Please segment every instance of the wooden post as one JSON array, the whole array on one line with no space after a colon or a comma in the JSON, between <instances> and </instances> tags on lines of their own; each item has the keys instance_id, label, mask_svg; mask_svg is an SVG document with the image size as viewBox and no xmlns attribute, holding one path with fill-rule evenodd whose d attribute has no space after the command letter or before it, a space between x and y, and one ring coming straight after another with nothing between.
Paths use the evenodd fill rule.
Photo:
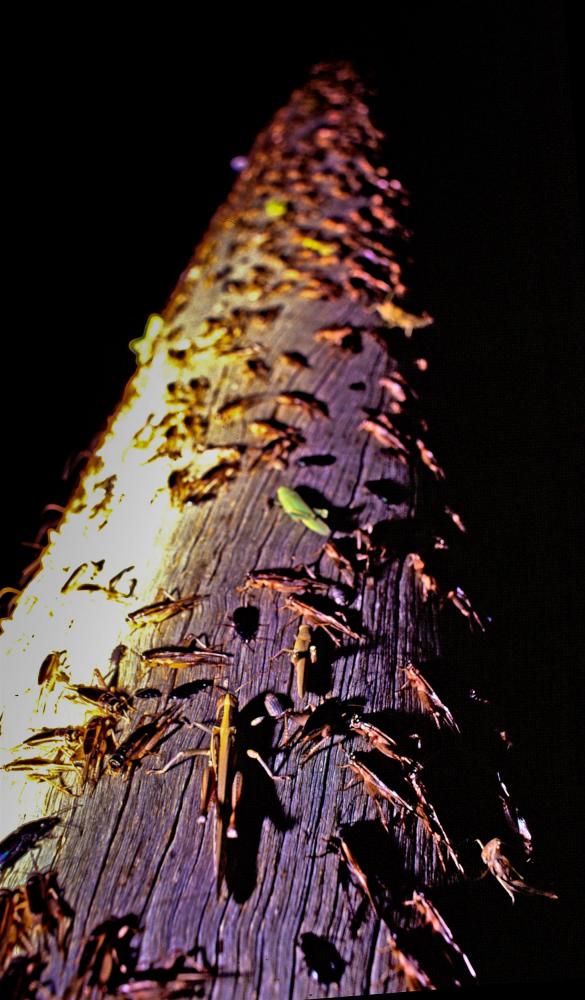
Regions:
<instances>
[{"instance_id":1,"label":"wooden post","mask_svg":"<svg viewBox=\"0 0 585 1000\"><path fill-rule=\"evenodd\" d=\"M93 671L119 662L119 686L133 696L132 711L115 720L118 745L139 725L144 710L159 715L175 686L204 676L238 691L243 789L235 815L239 837L226 841L227 869L217 898L212 809L206 823L197 823L204 758L196 757L156 774L180 750L208 747L209 735L175 720L142 760L87 783L79 799L51 790L45 813L64 811L54 834L37 844L39 866L51 864L75 917L66 961L53 946L42 980L53 980L57 996L89 996L89 978L76 978L83 946L96 927L113 918L136 917L139 970L161 969L200 948L219 975L205 987L211 997L353 996L401 991L418 976L405 945L391 954L390 928L400 944L421 919L403 903L418 889L460 880L469 863L457 847L477 834L472 811L449 832L449 793L443 814L429 783L436 759L464 759L464 738L448 723L417 676L401 669L411 662L461 706L465 693L441 662L440 617L482 630L466 598L441 577L442 550L458 531L458 517L445 511L441 469L430 450L418 400L425 367L416 330L431 319L406 312L402 271L406 237L399 220L406 193L380 161L381 134L370 124L365 89L348 66L320 67L260 135L226 204L218 211L164 312L135 345L139 366L34 574L3 631L8 695L20 695L21 712L5 717L5 746L24 741L27 729L82 722L86 707L66 698L70 685L91 684ZM265 711L265 693L277 692L297 711L334 696L320 751L303 764L298 749L274 753L283 726ZM293 644L303 608L281 590L245 585L248 573L263 570L308 577L300 588L321 662L308 664L307 696L299 697L290 653L270 658ZM230 656L183 670L145 664L141 651L190 643L189 633ZM338 875L348 868L327 842L341 831L365 860L374 906L354 877L341 886ZM351 748L406 798L406 807L372 796L345 751ZM401 756L431 762L426 770L372 752L371 731L351 721L355 711L395 738ZM179 705L189 722L213 722L221 692L211 685ZM40 783L23 778L12 826L41 816ZM196 594L198 599L164 620L127 618L148 604ZM257 607L261 629L248 643L229 621L242 604ZM301 494L314 515L294 520L275 498L283 485ZM443 986L463 977L452 965L429 973L421 957L421 975ZM245 737L284 781L273 784L242 743ZM32 868L28 853L8 872L7 885L20 885ZM38 668L54 652L57 682L39 687ZM114 968L113 979L125 997L138 973ZM134 692L147 686L161 690L162 698L142 702ZM466 848L474 875L482 871L478 847ZM332 617L328 634L318 626L319 609ZM77 790L78 775L52 775Z\"/></svg>"}]
</instances>

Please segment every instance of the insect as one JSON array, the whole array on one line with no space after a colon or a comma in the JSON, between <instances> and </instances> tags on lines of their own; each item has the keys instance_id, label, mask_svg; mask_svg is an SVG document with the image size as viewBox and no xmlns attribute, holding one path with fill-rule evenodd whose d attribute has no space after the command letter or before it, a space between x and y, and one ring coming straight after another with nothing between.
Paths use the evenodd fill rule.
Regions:
<instances>
[{"instance_id":1,"label":"insect","mask_svg":"<svg viewBox=\"0 0 585 1000\"><path fill-rule=\"evenodd\" d=\"M386 756L395 760L407 769L415 764L411 758L400 754L396 749L397 742L393 739L378 726L360 714L354 714L349 721L348 726L350 730L368 741L374 749Z\"/></svg>"},{"instance_id":2,"label":"insect","mask_svg":"<svg viewBox=\"0 0 585 1000\"><path fill-rule=\"evenodd\" d=\"M283 406L298 407L310 417L312 418L317 415L329 419L329 414L327 404L310 393L295 390L297 391L282 392L277 394L275 398L276 403Z\"/></svg>"},{"instance_id":3,"label":"insect","mask_svg":"<svg viewBox=\"0 0 585 1000\"><path fill-rule=\"evenodd\" d=\"M445 706L429 683L415 666L410 663L403 667L399 668L406 676L406 683L398 690L412 689L416 695L424 711L431 714L437 727L445 726L454 732L460 733L459 727L449 709Z\"/></svg>"},{"instance_id":4,"label":"insect","mask_svg":"<svg viewBox=\"0 0 585 1000\"><path fill-rule=\"evenodd\" d=\"M197 756L207 756L209 761L203 773L201 788L199 822L204 824L212 801L215 805L214 849L217 889L219 897L226 869L226 841L238 838L237 821L237 809L242 793L244 777L239 764L237 743L239 706L237 695L226 691L218 700L215 725L210 729L201 723L194 724L210 734L210 746L206 749L199 748L180 751L163 767L152 773L164 773L181 761ZM274 775L256 751L247 749L247 756L256 760L273 780L285 780Z\"/></svg>"},{"instance_id":5,"label":"insect","mask_svg":"<svg viewBox=\"0 0 585 1000\"><path fill-rule=\"evenodd\" d=\"M459 955L471 976L475 978L476 974L471 962L456 942L450 929L431 900L426 897L422 891L414 891L411 899L405 901L403 905L412 907L421 918L424 924L429 926L435 934L439 935L450 948Z\"/></svg>"},{"instance_id":6,"label":"insect","mask_svg":"<svg viewBox=\"0 0 585 1000\"><path fill-rule=\"evenodd\" d=\"M99 671L95 671L100 686L80 685L68 685L68 691L64 696L69 700L85 702L104 714L127 716L132 706L132 698L127 692L107 684Z\"/></svg>"},{"instance_id":7,"label":"insect","mask_svg":"<svg viewBox=\"0 0 585 1000\"><path fill-rule=\"evenodd\" d=\"M26 902L32 923L38 926L43 937L50 935L55 938L60 953L66 958L71 933L74 912L62 894L57 881L57 875L55 871L50 871L44 874L38 872L30 876L26 882L25 891Z\"/></svg>"},{"instance_id":8,"label":"insect","mask_svg":"<svg viewBox=\"0 0 585 1000\"><path fill-rule=\"evenodd\" d=\"M108 759L108 766L111 771L117 773L127 772L130 776L134 765L147 755L154 752L156 748L160 743L168 727L174 723L178 723L178 729L182 725L175 707L165 710L154 717L153 721L141 725L128 736Z\"/></svg>"},{"instance_id":9,"label":"insect","mask_svg":"<svg viewBox=\"0 0 585 1000\"><path fill-rule=\"evenodd\" d=\"M132 913L120 918L112 917L95 927L92 931L83 949L70 995L71 1000L80 1000L96 989L99 1000L115 993L119 984L133 972L136 961L135 948L132 947L132 939L141 931L138 917Z\"/></svg>"},{"instance_id":10,"label":"insect","mask_svg":"<svg viewBox=\"0 0 585 1000\"><path fill-rule=\"evenodd\" d=\"M44 727L34 732L32 736L28 738L13 748L14 750L22 748L33 748L51 746L52 744L63 745L68 748L75 749L81 742L85 728L84 726L69 726L52 728Z\"/></svg>"},{"instance_id":11,"label":"insect","mask_svg":"<svg viewBox=\"0 0 585 1000\"><path fill-rule=\"evenodd\" d=\"M420 317L410 314L399 307L389 298L382 303L376 306L376 310L389 327L400 327L404 332L407 338L411 337L414 330L426 327L433 323L433 318L425 312Z\"/></svg>"},{"instance_id":12,"label":"insect","mask_svg":"<svg viewBox=\"0 0 585 1000\"><path fill-rule=\"evenodd\" d=\"M178 957L169 968L145 968L118 987L116 997L129 997L133 1000L173 1000L173 998L204 995L204 984L218 975L218 970L209 964L204 952L199 949L202 954L198 960L191 955Z\"/></svg>"},{"instance_id":13,"label":"insect","mask_svg":"<svg viewBox=\"0 0 585 1000\"><path fill-rule=\"evenodd\" d=\"M360 640L362 635L349 628L344 612L338 608L331 609L331 613L323 610L314 603L310 595L305 593L300 598L290 594L286 599L284 607L297 612L298 616L305 617L307 623L313 627L318 627L323 629L335 645L339 646L340 642L334 634L336 631L349 638Z\"/></svg>"},{"instance_id":14,"label":"insect","mask_svg":"<svg viewBox=\"0 0 585 1000\"><path fill-rule=\"evenodd\" d=\"M390 952L393 969L399 973L404 979L405 990L408 992L413 991L436 990L436 986L432 982L429 976L422 968L418 961L412 955L407 952L402 951L399 947L395 936L388 934L388 948Z\"/></svg>"},{"instance_id":15,"label":"insect","mask_svg":"<svg viewBox=\"0 0 585 1000\"><path fill-rule=\"evenodd\" d=\"M373 770L370 761L373 755L369 754L344 751L347 758L347 764L342 766L350 768L362 782L366 793L373 798L381 821L386 830L389 830L389 824L380 806L380 799L384 799L399 809L414 813L416 808L407 802L388 782Z\"/></svg>"},{"instance_id":16,"label":"insect","mask_svg":"<svg viewBox=\"0 0 585 1000\"><path fill-rule=\"evenodd\" d=\"M187 597L176 599L171 598L167 596L164 600L138 609L128 614L127 620L137 628L143 625L161 622L183 611L191 608L202 601L204 597L196 593Z\"/></svg>"},{"instance_id":17,"label":"insect","mask_svg":"<svg viewBox=\"0 0 585 1000\"><path fill-rule=\"evenodd\" d=\"M25 772L29 780L41 782L45 781L58 791L68 794L72 794L66 785L60 781L60 775L64 772L76 771L76 765L69 761L63 761L57 757L49 760L38 757L31 757L14 760L4 765L2 769L7 772L18 771Z\"/></svg>"},{"instance_id":18,"label":"insect","mask_svg":"<svg viewBox=\"0 0 585 1000\"><path fill-rule=\"evenodd\" d=\"M507 823L522 842L524 853L528 859L532 854L533 849L532 840L532 836L525 819L519 812L513 802L508 789L499 772L498 771L497 776L499 788L499 796Z\"/></svg>"},{"instance_id":19,"label":"insect","mask_svg":"<svg viewBox=\"0 0 585 1000\"><path fill-rule=\"evenodd\" d=\"M344 604L346 597L345 590L333 582L319 579L310 571L312 575L304 575L300 573L286 570L274 569L276 570L261 570L251 571L246 574L246 580L243 586L237 589L244 592L249 589L266 589L286 593L302 593L308 591L313 593L331 597L336 603Z\"/></svg>"},{"instance_id":20,"label":"insect","mask_svg":"<svg viewBox=\"0 0 585 1000\"><path fill-rule=\"evenodd\" d=\"M95 787L103 772L106 755L114 750L113 734L118 720L112 715L99 715L91 718L86 725L81 755L82 763L81 785L83 789L88 782Z\"/></svg>"},{"instance_id":21,"label":"insect","mask_svg":"<svg viewBox=\"0 0 585 1000\"><path fill-rule=\"evenodd\" d=\"M0 988L4 1000L36 1000L40 984L40 979L47 963L40 955L19 955L13 959L0 979Z\"/></svg>"},{"instance_id":22,"label":"insect","mask_svg":"<svg viewBox=\"0 0 585 1000\"><path fill-rule=\"evenodd\" d=\"M445 599L451 601L456 609L465 617L468 619L469 625L472 630L476 627L485 633L486 627L480 616L476 613L471 604L470 600L465 593L459 586L454 589L448 592Z\"/></svg>"},{"instance_id":23,"label":"insect","mask_svg":"<svg viewBox=\"0 0 585 1000\"><path fill-rule=\"evenodd\" d=\"M32 821L24 824L19 827L0 842L0 872L3 872L11 867L30 850L34 848L40 840L44 838L60 821L59 816L51 816Z\"/></svg>"},{"instance_id":24,"label":"insect","mask_svg":"<svg viewBox=\"0 0 585 1000\"><path fill-rule=\"evenodd\" d=\"M271 660L287 652L291 652L291 661L296 673L298 695L302 699L307 692L307 676L309 663L314 666L318 664L318 656L317 647L314 642L313 632L310 626L301 622L296 635L293 649L283 649L273 656Z\"/></svg>"},{"instance_id":25,"label":"insect","mask_svg":"<svg viewBox=\"0 0 585 1000\"><path fill-rule=\"evenodd\" d=\"M351 325L326 328L322 328L316 331L314 335L316 340L320 342L332 343L337 346L345 346L345 341L354 334L354 329Z\"/></svg>"},{"instance_id":26,"label":"insect","mask_svg":"<svg viewBox=\"0 0 585 1000\"><path fill-rule=\"evenodd\" d=\"M279 357L283 362L291 367L298 369L306 369L311 367L306 357L302 353L295 351L283 352Z\"/></svg>"},{"instance_id":27,"label":"insect","mask_svg":"<svg viewBox=\"0 0 585 1000\"><path fill-rule=\"evenodd\" d=\"M54 651L48 654L43 661L39 670L38 679L38 684L49 692L54 690L56 683L67 683L70 678L68 672L64 669L67 653L66 649L61 651Z\"/></svg>"},{"instance_id":28,"label":"insect","mask_svg":"<svg viewBox=\"0 0 585 1000\"><path fill-rule=\"evenodd\" d=\"M385 902L380 885L376 884L362 863L350 841L356 839L352 834L352 827L348 825L342 825L339 829L339 836L330 837L327 843L326 852L332 851L338 854L352 883L361 890L369 901L377 917L382 920Z\"/></svg>"},{"instance_id":29,"label":"insect","mask_svg":"<svg viewBox=\"0 0 585 1000\"><path fill-rule=\"evenodd\" d=\"M384 448L392 451L397 454L398 459L404 464L409 454L408 449L397 434L394 426L389 419L384 413L377 413L369 416L360 423L358 429L369 432L380 445Z\"/></svg>"},{"instance_id":30,"label":"insect","mask_svg":"<svg viewBox=\"0 0 585 1000\"><path fill-rule=\"evenodd\" d=\"M200 663L210 662L225 663L231 658L231 654L209 647L197 637L193 637L193 645L196 644L200 648L166 647L155 648L141 652L141 659L153 667L164 667L176 670L195 667Z\"/></svg>"},{"instance_id":31,"label":"insect","mask_svg":"<svg viewBox=\"0 0 585 1000\"><path fill-rule=\"evenodd\" d=\"M559 899L555 893L534 888L527 884L502 851L502 841L498 838L493 838L484 845L480 840L476 840L481 849L481 857L488 870L496 879L514 903L515 893L543 896L550 899Z\"/></svg>"},{"instance_id":32,"label":"insect","mask_svg":"<svg viewBox=\"0 0 585 1000\"><path fill-rule=\"evenodd\" d=\"M445 473L441 466L438 463L431 450L427 448L422 440L416 439L416 445L419 450L420 457L423 463L428 467L435 477L436 479L441 481L445 479Z\"/></svg>"}]
</instances>

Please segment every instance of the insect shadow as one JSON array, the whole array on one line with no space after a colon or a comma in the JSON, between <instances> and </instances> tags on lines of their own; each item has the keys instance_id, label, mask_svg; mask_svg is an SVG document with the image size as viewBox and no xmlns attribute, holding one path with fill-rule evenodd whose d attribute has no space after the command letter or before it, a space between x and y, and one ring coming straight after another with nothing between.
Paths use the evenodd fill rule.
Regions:
<instances>
[{"instance_id":1,"label":"insect shadow","mask_svg":"<svg viewBox=\"0 0 585 1000\"><path fill-rule=\"evenodd\" d=\"M295 486L295 490L310 507L314 510L324 509L328 511L327 523L332 531L352 532L358 526L358 518L365 505L355 506L350 509L333 505L320 491L308 486Z\"/></svg>"},{"instance_id":2,"label":"insect shadow","mask_svg":"<svg viewBox=\"0 0 585 1000\"><path fill-rule=\"evenodd\" d=\"M273 750L274 721L268 717L259 725L252 725L253 720L265 714L264 692L247 703L240 713L238 718L239 740L238 769L243 773L243 793L237 809L237 821L238 837L227 842L226 884L236 903L242 904L250 897L257 883L257 862L264 819L268 818L279 831L284 832L292 828L296 822L282 808L274 782L257 762L248 756L247 751L252 750L266 760Z\"/></svg>"}]
</instances>

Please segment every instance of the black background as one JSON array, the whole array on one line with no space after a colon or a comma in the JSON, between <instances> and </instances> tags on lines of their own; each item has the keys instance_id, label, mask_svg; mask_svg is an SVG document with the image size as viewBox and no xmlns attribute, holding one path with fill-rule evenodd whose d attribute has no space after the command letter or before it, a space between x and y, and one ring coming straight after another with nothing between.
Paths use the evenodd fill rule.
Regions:
<instances>
[{"instance_id":1,"label":"black background","mask_svg":"<svg viewBox=\"0 0 585 1000\"><path fill-rule=\"evenodd\" d=\"M447 469L453 504L468 524L470 538L462 583L493 620L488 646L494 685L516 738L526 803L544 868L562 900L518 899L514 908L497 886L477 910L464 908L471 950L485 982L568 981L579 975L577 923L582 922L582 773L577 760L582 717L583 661L577 616L582 576L578 553L582 520L577 488L583 279L576 155L575 24L559 2L472 10L470 5L355 8L343 23L317 28L309 11L291 10L235 17L226 11L210 23L136 23L124 33L114 21L35 23L13 38L18 64L8 83L7 207L12 216L3 238L9 261L2 335L3 444L2 585L14 584L33 552L21 545L39 529L43 504L67 499L61 473L67 457L86 446L114 407L134 366L126 343L141 332L149 312L160 310L213 213L234 183L229 159L243 153L315 61L342 56L373 77L380 94L378 121L388 135L388 165L412 193L413 265L408 276L418 305L437 318L424 349L431 360L426 407L434 449Z\"/></svg>"}]
</instances>

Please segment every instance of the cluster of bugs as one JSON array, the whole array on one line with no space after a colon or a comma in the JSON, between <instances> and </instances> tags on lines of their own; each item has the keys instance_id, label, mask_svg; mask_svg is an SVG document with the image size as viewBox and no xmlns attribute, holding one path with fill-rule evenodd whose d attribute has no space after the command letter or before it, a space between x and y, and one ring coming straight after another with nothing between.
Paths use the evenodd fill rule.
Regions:
<instances>
[{"instance_id":1,"label":"cluster of bugs","mask_svg":"<svg viewBox=\"0 0 585 1000\"><path fill-rule=\"evenodd\" d=\"M347 802L346 774L369 806L379 850L368 850L360 824L341 823L328 839L325 854L335 853L347 891L362 896L350 929L357 936L364 904L385 927L390 968L407 990L461 987L473 980L476 972L423 884L396 887L378 862L392 852L394 834L409 827L412 839L425 840L446 880L468 876L469 863L441 820L429 792L427 743L463 740L465 727L449 695L421 663L405 658L396 664L395 703L384 712L369 712L365 695L342 699L332 694L348 654L375 647L377 639L363 624L363 596L390 563L399 560L415 581L419 601L453 606L476 632L486 628L465 592L434 568L452 533L466 531L460 516L443 502L432 526L386 518L361 524L291 478L291 484L278 483L268 509L284 539L307 531L320 544L313 562L250 569L234 587L242 601L270 599L296 624L291 644L268 657L269 664L288 654L294 676L287 692L266 691L254 716L240 703L237 664L250 662L261 625L259 608L248 602L233 609L229 622L213 622L235 633L218 647L201 635L137 650L137 685L132 691L118 686L120 650L111 679L96 673L95 684L73 684L66 650L50 650L39 668L39 705L56 692L89 710L83 724L39 729L14 748L18 756L6 766L71 797L92 792L101 781L130 781L138 769L160 784L181 763L203 757L197 821L204 827L213 812L213 854L217 899L230 892L247 799L254 803L255 775L292 783L300 769L316 767L318 755L336 746L342 801ZM321 448L333 429L334 400L325 398L314 377L316 359L352 356L370 335L387 349L388 371L377 381L383 404L360 411L354 440L368 443L394 474L364 483L370 500L391 510L404 500L403 476L408 472L443 496L444 471L427 443L427 425L420 415L416 375L427 367L423 358L396 361L389 347L396 327L414 349L415 332L433 322L425 312L419 317L399 305L406 291L396 253L405 232L397 217L408 199L400 183L375 162L380 136L363 111L351 70L317 68L307 92L296 95L296 111L315 120L314 128L298 135L281 161L272 154L287 128L289 109L279 113L260 141L225 209L220 212L165 313L164 349L175 374L164 390L166 413L149 417L132 442L148 462L167 462L169 498L181 509L216 502L250 471L287 472L294 460L302 470L324 470L337 460ZM148 1000L195 995L220 973L198 952L177 958L168 968L136 969L141 920L133 913L101 920L84 939L66 1000L112 996ZM36 995L51 942L66 959L75 915L60 888L58 872L32 873L22 887L1 890L0 951L4 985L18 984L23 996ZM194 591L137 607L131 565L106 580L103 561L72 568L60 591L98 592L127 606L128 641L140 644L144 629L199 610L209 595ZM370 322L323 320L300 349L270 354L269 338L291 292L295 298L324 304L342 301L369 311ZM527 885L498 836L482 842L476 859L514 902L515 894L557 896ZM310 975L323 984L340 983L346 964L341 946L307 930L297 941ZM52 816L22 825L0 843L0 870L7 871L51 835L61 818ZM181 316L198 281L217 289L233 305L222 315L211 314L192 332ZM532 834L499 773L497 790L506 824L527 860L532 853ZM243 391L220 396L210 378L192 373L208 357L242 373ZM102 529L116 501L115 474L96 484L98 496L89 514ZM203 691L216 694L213 719L191 719L187 714ZM166 754L178 731L205 733L210 742ZM275 774L264 757L279 753L294 763L292 774ZM320 451L295 457L316 436ZM355 394L367 387L361 380L348 387ZM278 726L283 740L271 746ZM225 647L232 641L241 657Z\"/></svg>"}]
</instances>

